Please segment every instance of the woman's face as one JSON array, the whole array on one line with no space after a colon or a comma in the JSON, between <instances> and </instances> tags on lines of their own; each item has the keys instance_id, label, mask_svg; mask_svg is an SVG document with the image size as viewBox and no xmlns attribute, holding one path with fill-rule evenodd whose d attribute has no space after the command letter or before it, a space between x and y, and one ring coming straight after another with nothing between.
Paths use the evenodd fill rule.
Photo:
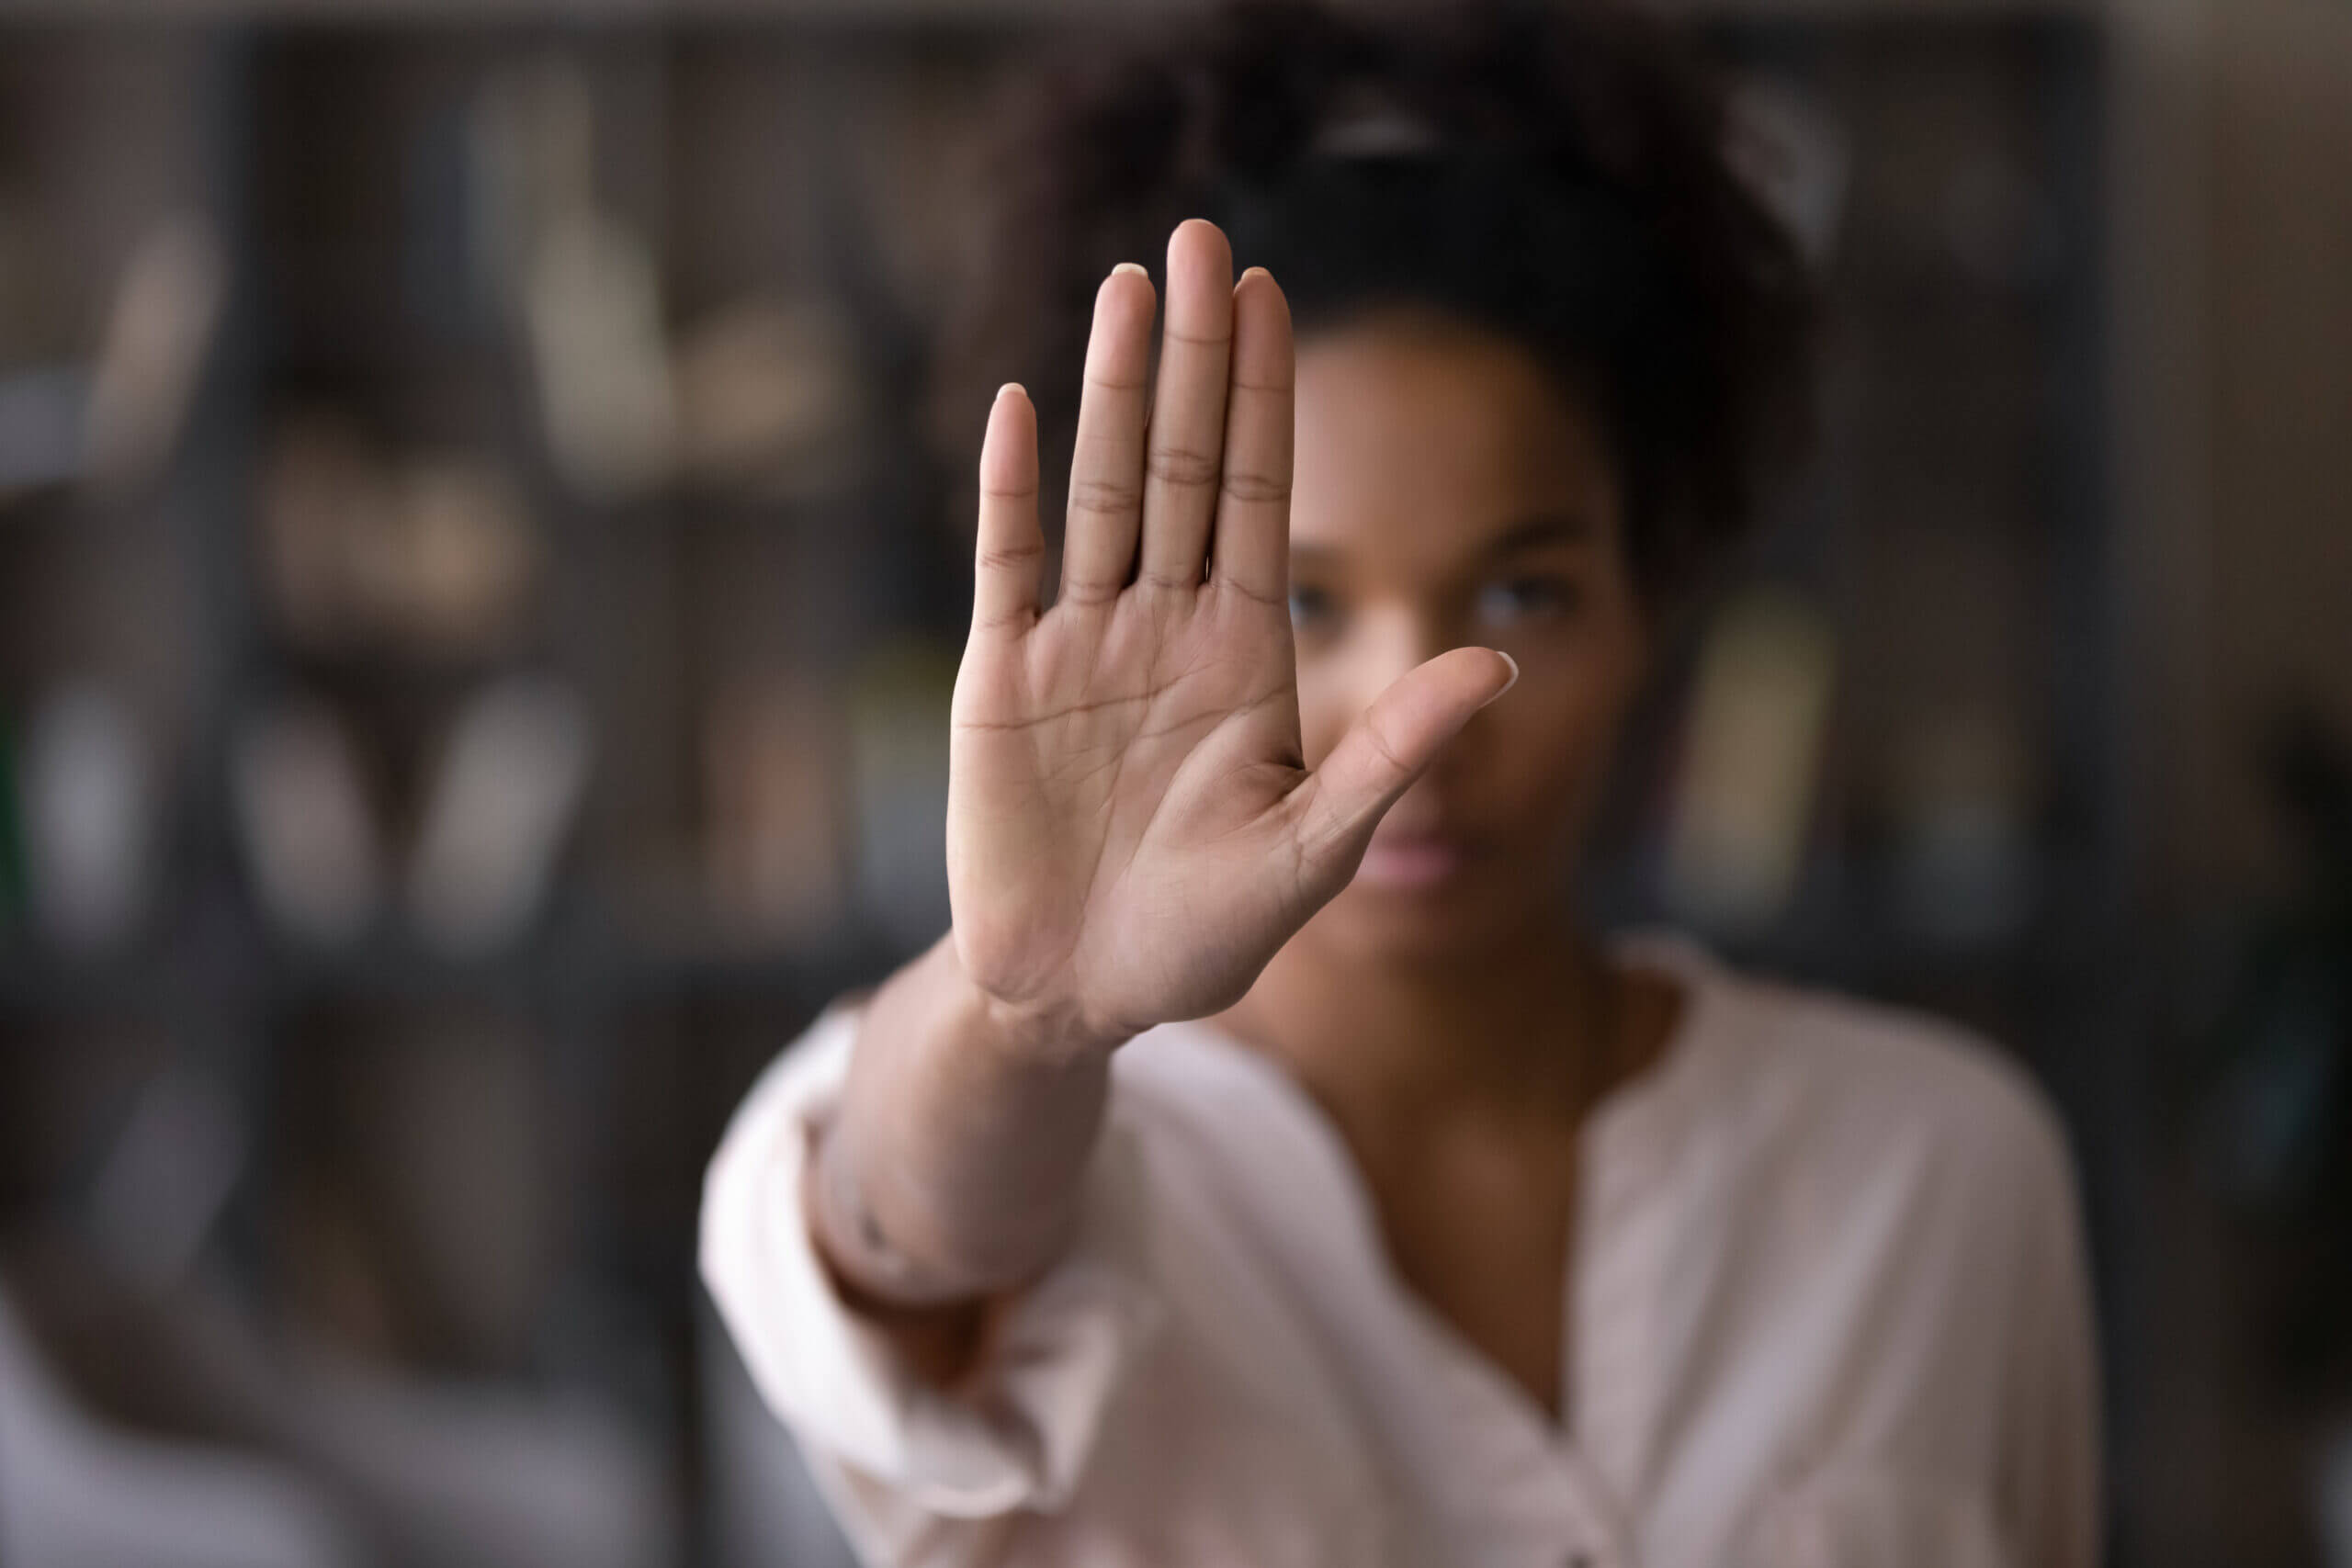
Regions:
<instances>
[{"instance_id":1,"label":"woman's face","mask_svg":"<svg viewBox=\"0 0 2352 1568\"><path fill-rule=\"evenodd\" d=\"M1502 337L1437 315L1392 310L1299 341L1292 533L1292 599L1306 761L1316 766L1377 694L1412 667L1457 644L1486 645L1510 653L1521 669L1516 685L1479 714L1384 818L1354 882L1302 931L1301 940L1388 960L1475 950L1557 907L1623 721L1647 665L1647 628L1626 562L1619 482L1595 425L1529 354Z\"/></svg>"}]
</instances>

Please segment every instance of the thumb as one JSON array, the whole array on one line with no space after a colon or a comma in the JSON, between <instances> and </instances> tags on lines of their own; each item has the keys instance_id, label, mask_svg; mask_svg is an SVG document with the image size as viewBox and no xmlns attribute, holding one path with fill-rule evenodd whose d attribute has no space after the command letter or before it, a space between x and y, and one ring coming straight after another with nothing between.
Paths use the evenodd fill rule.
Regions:
<instances>
[{"instance_id":1,"label":"thumb","mask_svg":"<svg viewBox=\"0 0 2352 1568\"><path fill-rule=\"evenodd\" d=\"M1518 679L1518 666L1506 653L1480 648L1460 648L1425 662L1397 679L1368 706L1296 795L1299 840L1309 866L1319 873L1340 865L1351 872L1379 819L1477 710L1502 694Z\"/></svg>"}]
</instances>

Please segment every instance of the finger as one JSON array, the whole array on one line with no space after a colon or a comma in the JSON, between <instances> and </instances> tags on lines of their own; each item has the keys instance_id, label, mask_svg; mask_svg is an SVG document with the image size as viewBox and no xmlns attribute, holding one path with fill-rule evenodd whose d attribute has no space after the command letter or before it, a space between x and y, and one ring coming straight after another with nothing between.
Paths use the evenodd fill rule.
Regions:
<instances>
[{"instance_id":1,"label":"finger","mask_svg":"<svg viewBox=\"0 0 2352 1568\"><path fill-rule=\"evenodd\" d=\"M1318 768L1293 795L1300 842L1310 865L1326 872L1343 866L1351 874L1380 818L1477 710L1501 694L1518 677L1516 662L1496 650L1465 647L1448 651L1401 676L1368 706Z\"/></svg>"},{"instance_id":2,"label":"finger","mask_svg":"<svg viewBox=\"0 0 2352 1568\"><path fill-rule=\"evenodd\" d=\"M1169 243L1166 311L1148 442L1139 581L1162 588L1197 590L1201 582L1219 481L1233 312L1231 254L1223 232L1204 220L1190 220L1177 227Z\"/></svg>"},{"instance_id":3,"label":"finger","mask_svg":"<svg viewBox=\"0 0 2352 1568\"><path fill-rule=\"evenodd\" d=\"M1036 615L1044 542L1038 518L1038 467L1035 410L1022 387L1009 382L999 392L989 414L980 461L978 521L976 545L973 631L1023 630Z\"/></svg>"},{"instance_id":4,"label":"finger","mask_svg":"<svg viewBox=\"0 0 2352 1568\"><path fill-rule=\"evenodd\" d=\"M1235 287L1233 368L1224 442L1223 473L1216 506L1211 564L1213 576L1253 598L1281 608L1287 595L1288 520L1293 468L1295 356L1289 310L1282 291L1264 268L1251 267Z\"/></svg>"},{"instance_id":5,"label":"finger","mask_svg":"<svg viewBox=\"0 0 2352 1568\"><path fill-rule=\"evenodd\" d=\"M1114 600L1125 586L1134 565L1143 504L1142 478L1150 331L1156 294L1142 266L1125 262L1100 286L1087 354L1066 522L1060 599L1076 604Z\"/></svg>"}]
</instances>

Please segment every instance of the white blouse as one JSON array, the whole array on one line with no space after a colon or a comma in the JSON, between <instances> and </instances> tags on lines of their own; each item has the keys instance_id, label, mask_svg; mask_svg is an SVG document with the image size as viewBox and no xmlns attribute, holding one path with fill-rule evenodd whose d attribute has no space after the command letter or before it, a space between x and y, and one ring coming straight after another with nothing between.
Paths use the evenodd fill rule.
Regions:
<instances>
[{"instance_id":1,"label":"white blouse","mask_svg":"<svg viewBox=\"0 0 2352 1568\"><path fill-rule=\"evenodd\" d=\"M1332 1123L1277 1063L1203 1023L1160 1026L1121 1048L1075 1244L1001 1319L975 1378L951 1394L922 1384L831 1289L807 1236L798 1193L809 1131L833 1104L854 1036L854 1010L837 1003L767 1070L737 1115L708 1172L702 1221L702 1272L761 1392L794 1431L833 1511L868 1564L1261 1565L1284 1568L2088 1568L2098 1557L2096 1375L2073 1179L2062 1134L2041 1097L2004 1058L1950 1025L1737 976L1680 942L1648 940L1623 950L1684 983L1682 1017L1659 1060L1596 1106L1584 1130L1564 1364L1566 1421L1557 1424L1392 1272L1366 1192Z\"/></svg>"}]
</instances>

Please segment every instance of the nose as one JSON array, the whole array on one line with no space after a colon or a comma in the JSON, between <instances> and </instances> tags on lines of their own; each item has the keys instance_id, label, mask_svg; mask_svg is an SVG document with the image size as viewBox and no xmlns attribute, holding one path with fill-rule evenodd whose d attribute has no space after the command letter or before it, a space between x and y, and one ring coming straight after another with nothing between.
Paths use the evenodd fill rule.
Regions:
<instances>
[{"instance_id":1,"label":"nose","mask_svg":"<svg viewBox=\"0 0 2352 1568\"><path fill-rule=\"evenodd\" d=\"M1351 662L1359 672L1355 689L1349 695L1358 713L1399 678L1457 643L1453 629L1429 606L1404 599L1372 602L1360 611L1356 634L1362 644Z\"/></svg>"},{"instance_id":2,"label":"nose","mask_svg":"<svg viewBox=\"0 0 2352 1568\"><path fill-rule=\"evenodd\" d=\"M1359 599L1349 609L1338 639L1318 649L1310 668L1302 666L1300 690L1306 760L1310 767L1320 765L1321 760L1369 706L1400 677L1454 645L1459 631L1428 595L1382 593Z\"/></svg>"}]
</instances>

